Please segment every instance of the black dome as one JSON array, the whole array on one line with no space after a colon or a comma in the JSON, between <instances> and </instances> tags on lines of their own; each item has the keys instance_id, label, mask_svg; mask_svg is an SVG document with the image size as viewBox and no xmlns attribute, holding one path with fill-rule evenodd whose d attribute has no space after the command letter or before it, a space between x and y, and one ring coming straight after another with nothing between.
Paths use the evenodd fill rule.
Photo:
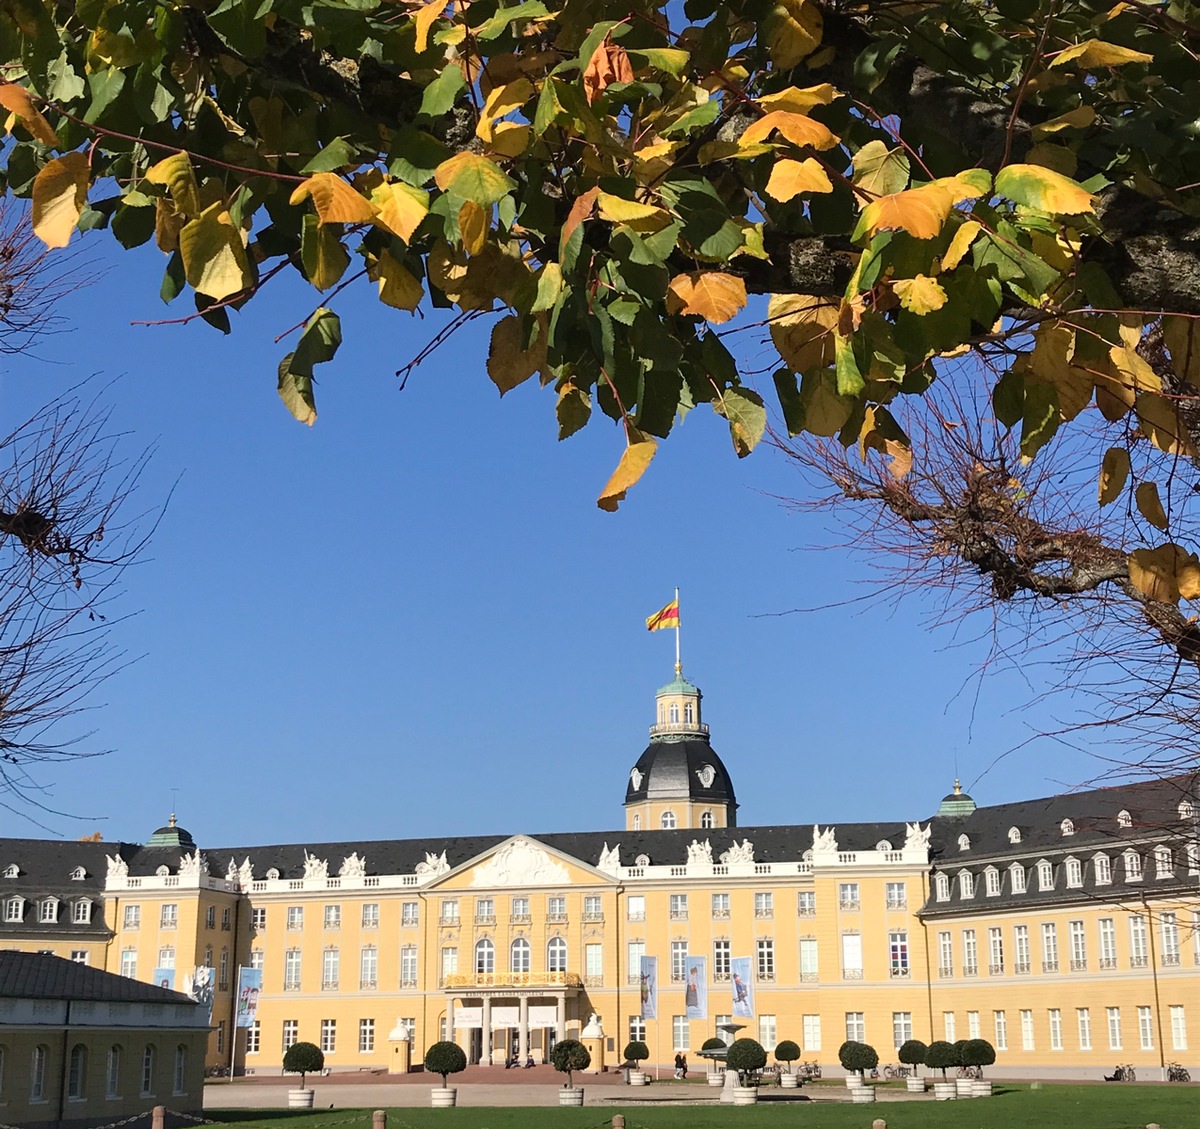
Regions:
<instances>
[{"instance_id":1,"label":"black dome","mask_svg":"<svg viewBox=\"0 0 1200 1129\"><path fill-rule=\"evenodd\" d=\"M735 804L734 788L726 768L707 740L699 737L680 740L652 741L634 766L627 785L626 804L650 800L671 800L684 799L707 802Z\"/></svg>"}]
</instances>

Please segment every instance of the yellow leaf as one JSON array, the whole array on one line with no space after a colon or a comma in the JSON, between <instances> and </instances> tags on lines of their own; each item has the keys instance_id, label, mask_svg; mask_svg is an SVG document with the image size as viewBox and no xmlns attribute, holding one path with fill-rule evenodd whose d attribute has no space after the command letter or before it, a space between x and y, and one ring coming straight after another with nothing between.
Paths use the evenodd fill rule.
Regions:
<instances>
[{"instance_id":1,"label":"yellow leaf","mask_svg":"<svg viewBox=\"0 0 1200 1129\"><path fill-rule=\"evenodd\" d=\"M645 162L657 160L670 155L680 146L681 142L667 141L660 141L640 147L633 154L636 160Z\"/></svg>"},{"instance_id":2,"label":"yellow leaf","mask_svg":"<svg viewBox=\"0 0 1200 1129\"><path fill-rule=\"evenodd\" d=\"M498 122L494 128L489 150L506 158L514 158L524 153L528 146L532 131L531 126L512 122Z\"/></svg>"},{"instance_id":3,"label":"yellow leaf","mask_svg":"<svg viewBox=\"0 0 1200 1129\"><path fill-rule=\"evenodd\" d=\"M372 222L376 217L375 211L370 202L337 174L319 171L300 184L291 194L290 203L295 206L310 196L320 223L341 223L354 224Z\"/></svg>"},{"instance_id":4,"label":"yellow leaf","mask_svg":"<svg viewBox=\"0 0 1200 1129\"><path fill-rule=\"evenodd\" d=\"M957 267L967 252L976 237L982 229L982 225L978 221L970 220L960 225L941 260L941 270L950 271Z\"/></svg>"},{"instance_id":5,"label":"yellow leaf","mask_svg":"<svg viewBox=\"0 0 1200 1129\"><path fill-rule=\"evenodd\" d=\"M535 340L527 347L523 340L523 323L519 316L510 316L503 318L495 324L491 335L487 366L488 375L497 387L501 396L527 380L545 364L547 348L546 315L542 314L534 328Z\"/></svg>"},{"instance_id":6,"label":"yellow leaf","mask_svg":"<svg viewBox=\"0 0 1200 1129\"><path fill-rule=\"evenodd\" d=\"M476 130L476 135L485 141L492 141L497 121L525 104L535 93L533 85L526 77L519 77L513 81L493 89L486 99Z\"/></svg>"},{"instance_id":7,"label":"yellow leaf","mask_svg":"<svg viewBox=\"0 0 1200 1129\"><path fill-rule=\"evenodd\" d=\"M805 295L772 295L769 300L768 315L772 340L782 359L797 373L803 373L832 364L834 359L834 332L838 324L839 304L828 299Z\"/></svg>"},{"instance_id":8,"label":"yellow leaf","mask_svg":"<svg viewBox=\"0 0 1200 1129\"><path fill-rule=\"evenodd\" d=\"M434 173L435 182L441 190L453 192L461 198L470 199L481 205L495 204L516 185L493 161L481 155L469 152L460 152L438 165Z\"/></svg>"},{"instance_id":9,"label":"yellow leaf","mask_svg":"<svg viewBox=\"0 0 1200 1129\"><path fill-rule=\"evenodd\" d=\"M803 192L827 193L832 191L832 184L819 162L812 158L799 161L788 158L781 158L775 162L764 191L776 201L786 202Z\"/></svg>"},{"instance_id":10,"label":"yellow leaf","mask_svg":"<svg viewBox=\"0 0 1200 1129\"><path fill-rule=\"evenodd\" d=\"M378 280L380 301L392 307L412 312L417 309L424 293L421 283L389 252L385 251L379 257Z\"/></svg>"},{"instance_id":11,"label":"yellow leaf","mask_svg":"<svg viewBox=\"0 0 1200 1129\"><path fill-rule=\"evenodd\" d=\"M637 230L657 230L667 225L671 218L669 213L660 207L628 200L601 190L596 197L597 210L600 217L614 223L625 223Z\"/></svg>"},{"instance_id":12,"label":"yellow leaf","mask_svg":"<svg viewBox=\"0 0 1200 1129\"><path fill-rule=\"evenodd\" d=\"M598 507L608 512L615 512L625 497L627 490L637 483L648 467L656 452L655 439L630 428L630 442L623 453L616 469L597 500Z\"/></svg>"},{"instance_id":13,"label":"yellow leaf","mask_svg":"<svg viewBox=\"0 0 1200 1129\"><path fill-rule=\"evenodd\" d=\"M871 202L863 211L862 220L868 234L872 235L881 230L901 229L920 239L932 238L938 234L949 217L954 202L952 194L943 184L932 183L884 196Z\"/></svg>"},{"instance_id":14,"label":"yellow leaf","mask_svg":"<svg viewBox=\"0 0 1200 1129\"><path fill-rule=\"evenodd\" d=\"M32 225L34 233L50 248L66 247L85 204L89 178L89 167L86 155L81 152L71 152L46 163L34 178L32 190Z\"/></svg>"},{"instance_id":15,"label":"yellow leaf","mask_svg":"<svg viewBox=\"0 0 1200 1129\"><path fill-rule=\"evenodd\" d=\"M459 209L458 220L462 245L469 255L478 254L485 244L489 229L490 209L486 211L472 200L466 200Z\"/></svg>"},{"instance_id":16,"label":"yellow leaf","mask_svg":"<svg viewBox=\"0 0 1200 1129\"><path fill-rule=\"evenodd\" d=\"M1160 395L1146 392L1137 395L1135 407L1141 427L1154 446L1165 453L1187 457L1194 457L1196 453L1186 425L1180 417L1177 403Z\"/></svg>"},{"instance_id":17,"label":"yellow leaf","mask_svg":"<svg viewBox=\"0 0 1200 1129\"><path fill-rule=\"evenodd\" d=\"M1127 450L1122 447L1113 447L1108 450L1103 457L1098 490L1098 500L1101 507L1107 506L1119 497L1123 489L1130 470L1130 460Z\"/></svg>"},{"instance_id":18,"label":"yellow leaf","mask_svg":"<svg viewBox=\"0 0 1200 1129\"><path fill-rule=\"evenodd\" d=\"M886 407L869 405L865 410L858 443L860 458L866 462L867 450L875 450L889 457L888 471L899 482L911 472L913 457L910 442Z\"/></svg>"},{"instance_id":19,"label":"yellow leaf","mask_svg":"<svg viewBox=\"0 0 1200 1129\"><path fill-rule=\"evenodd\" d=\"M778 70L790 70L820 46L823 33L822 13L815 0L776 0L763 22L763 29L770 58Z\"/></svg>"},{"instance_id":20,"label":"yellow leaf","mask_svg":"<svg viewBox=\"0 0 1200 1129\"><path fill-rule=\"evenodd\" d=\"M744 281L739 277L719 272L694 272L675 276L668 285L667 310L672 314L699 315L714 324L721 324L733 318L747 303L747 294Z\"/></svg>"},{"instance_id":21,"label":"yellow leaf","mask_svg":"<svg viewBox=\"0 0 1200 1129\"><path fill-rule=\"evenodd\" d=\"M1166 530L1168 526L1168 520L1160 500L1156 484L1152 482L1143 482L1138 485L1135 491L1135 499L1137 507L1147 522L1162 530Z\"/></svg>"},{"instance_id":22,"label":"yellow leaf","mask_svg":"<svg viewBox=\"0 0 1200 1129\"><path fill-rule=\"evenodd\" d=\"M778 92L761 96L757 100L759 105L767 110L784 110L805 115L814 106L827 105L843 95L827 82L810 87L804 88L789 87Z\"/></svg>"},{"instance_id":23,"label":"yellow leaf","mask_svg":"<svg viewBox=\"0 0 1200 1129\"><path fill-rule=\"evenodd\" d=\"M189 157L186 153L177 153L163 159L147 170L145 177L146 181L166 186L177 211L190 218L201 212L199 189Z\"/></svg>"},{"instance_id":24,"label":"yellow leaf","mask_svg":"<svg viewBox=\"0 0 1200 1129\"><path fill-rule=\"evenodd\" d=\"M828 149L838 144L838 138L823 124L805 115L785 110L775 110L769 112L748 126L739 139L739 144L748 145L765 140L774 130L791 143L800 147L809 146L818 149Z\"/></svg>"},{"instance_id":25,"label":"yellow leaf","mask_svg":"<svg viewBox=\"0 0 1200 1129\"><path fill-rule=\"evenodd\" d=\"M421 54L427 49L430 32L433 23L446 8L446 0L431 0L419 8L413 17L416 28L416 51Z\"/></svg>"},{"instance_id":26,"label":"yellow leaf","mask_svg":"<svg viewBox=\"0 0 1200 1129\"><path fill-rule=\"evenodd\" d=\"M221 300L249 286L252 280L240 231L233 223L224 203L217 200L183 227L179 234L179 248L187 280L196 292L215 300Z\"/></svg>"},{"instance_id":27,"label":"yellow leaf","mask_svg":"<svg viewBox=\"0 0 1200 1129\"><path fill-rule=\"evenodd\" d=\"M1110 346L1109 357L1121 380L1127 387L1135 391L1161 392L1162 388L1161 380L1148 363L1130 344Z\"/></svg>"},{"instance_id":28,"label":"yellow leaf","mask_svg":"<svg viewBox=\"0 0 1200 1129\"><path fill-rule=\"evenodd\" d=\"M923 315L937 310L943 307L947 300L946 292L936 279L922 274L910 279L904 279L893 281L893 290L899 298L902 307L917 315Z\"/></svg>"},{"instance_id":29,"label":"yellow leaf","mask_svg":"<svg viewBox=\"0 0 1200 1129\"><path fill-rule=\"evenodd\" d=\"M1099 40L1090 40L1061 51L1048 65L1052 69L1074 63L1081 69L1097 69L1134 63L1148 63L1153 61L1154 55Z\"/></svg>"},{"instance_id":30,"label":"yellow leaf","mask_svg":"<svg viewBox=\"0 0 1200 1129\"><path fill-rule=\"evenodd\" d=\"M1200 320L1178 316L1169 316L1163 318L1162 329L1164 342L1170 354L1173 369L1179 379L1195 386L1200 386Z\"/></svg>"},{"instance_id":31,"label":"yellow leaf","mask_svg":"<svg viewBox=\"0 0 1200 1129\"><path fill-rule=\"evenodd\" d=\"M1032 130L1032 138L1037 141L1068 129L1083 129L1093 124L1097 116L1096 112L1092 106L1084 104L1039 125L1035 125Z\"/></svg>"},{"instance_id":32,"label":"yellow leaf","mask_svg":"<svg viewBox=\"0 0 1200 1129\"><path fill-rule=\"evenodd\" d=\"M1072 215L1094 212L1095 196L1075 181L1047 167L1029 164L1011 164L1002 169L995 178L995 191L1013 201L1051 214Z\"/></svg>"},{"instance_id":33,"label":"yellow leaf","mask_svg":"<svg viewBox=\"0 0 1200 1129\"><path fill-rule=\"evenodd\" d=\"M178 247L178 234L187 221L187 217L180 214L170 200L160 198L155 201L156 212L155 219L155 234L156 244L163 253L172 253Z\"/></svg>"},{"instance_id":34,"label":"yellow leaf","mask_svg":"<svg viewBox=\"0 0 1200 1129\"><path fill-rule=\"evenodd\" d=\"M428 212L428 194L422 190L401 182L386 182L377 186L371 193L371 202L376 210L374 222L390 231L407 243L411 241L412 235Z\"/></svg>"},{"instance_id":35,"label":"yellow leaf","mask_svg":"<svg viewBox=\"0 0 1200 1129\"><path fill-rule=\"evenodd\" d=\"M1165 603L1176 603L1182 594L1181 584L1194 594L1199 583L1196 556L1176 544L1169 542L1154 549L1139 549L1129 553L1129 578L1134 587L1150 599Z\"/></svg>"},{"instance_id":36,"label":"yellow leaf","mask_svg":"<svg viewBox=\"0 0 1200 1129\"><path fill-rule=\"evenodd\" d=\"M60 147L60 141L56 133L47 120L35 106L28 91L15 83L3 83L0 87L0 105L18 117L32 137L44 145L54 148Z\"/></svg>"}]
</instances>

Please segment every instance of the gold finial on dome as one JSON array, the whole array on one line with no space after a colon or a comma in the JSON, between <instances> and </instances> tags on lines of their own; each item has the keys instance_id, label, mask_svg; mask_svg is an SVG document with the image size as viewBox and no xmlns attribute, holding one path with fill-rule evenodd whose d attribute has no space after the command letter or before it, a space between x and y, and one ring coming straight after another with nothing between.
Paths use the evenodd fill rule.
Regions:
<instances>
[{"instance_id":1,"label":"gold finial on dome","mask_svg":"<svg viewBox=\"0 0 1200 1129\"><path fill-rule=\"evenodd\" d=\"M962 795L962 789L960 781L956 776L954 783L953 791L954 795L958 796Z\"/></svg>"},{"instance_id":2,"label":"gold finial on dome","mask_svg":"<svg viewBox=\"0 0 1200 1129\"><path fill-rule=\"evenodd\" d=\"M682 663L677 659L674 667L676 678L682 678Z\"/></svg>"},{"instance_id":3,"label":"gold finial on dome","mask_svg":"<svg viewBox=\"0 0 1200 1129\"><path fill-rule=\"evenodd\" d=\"M173 811L169 817L168 826L172 828L176 828L176 815Z\"/></svg>"}]
</instances>

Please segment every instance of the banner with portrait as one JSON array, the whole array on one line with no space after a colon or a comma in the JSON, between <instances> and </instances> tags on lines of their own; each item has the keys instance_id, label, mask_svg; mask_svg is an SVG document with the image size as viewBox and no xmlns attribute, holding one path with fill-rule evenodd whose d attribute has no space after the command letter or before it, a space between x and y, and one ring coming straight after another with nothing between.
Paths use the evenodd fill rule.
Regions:
<instances>
[{"instance_id":1,"label":"banner with portrait","mask_svg":"<svg viewBox=\"0 0 1200 1129\"><path fill-rule=\"evenodd\" d=\"M175 969L159 967L153 970L153 978L152 983L159 987L170 990L175 990Z\"/></svg>"},{"instance_id":2,"label":"banner with portrait","mask_svg":"<svg viewBox=\"0 0 1200 1129\"><path fill-rule=\"evenodd\" d=\"M198 1003L202 1014L206 1016L205 1023L211 1023L215 989L215 970L210 966L195 966L191 974L184 976L183 992Z\"/></svg>"},{"instance_id":3,"label":"banner with portrait","mask_svg":"<svg viewBox=\"0 0 1200 1129\"><path fill-rule=\"evenodd\" d=\"M657 967L657 957L641 956L639 970L641 1013L642 1019L657 1019L657 992L658 988Z\"/></svg>"},{"instance_id":4,"label":"banner with portrait","mask_svg":"<svg viewBox=\"0 0 1200 1129\"><path fill-rule=\"evenodd\" d=\"M752 965L751 956L731 959L732 1015L747 1018L754 1016Z\"/></svg>"},{"instance_id":5,"label":"banner with portrait","mask_svg":"<svg viewBox=\"0 0 1200 1129\"><path fill-rule=\"evenodd\" d=\"M238 997L235 1027L240 1028L252 1028L257 1017L257 1009L262 989L263 969L240 966L238 973Z\"/></svg>"},{"instance_id":6,"label":"banner with portrait","mask_svg":"<svg viewBox=\"0 0 1200 1129\"><path fill-rule=\"evenodd\" d=\"M686 961L685 1011L688 1019L708 1019L707 990L707 957L703 955L688 955Z\"/></svg>"}]
</instances>

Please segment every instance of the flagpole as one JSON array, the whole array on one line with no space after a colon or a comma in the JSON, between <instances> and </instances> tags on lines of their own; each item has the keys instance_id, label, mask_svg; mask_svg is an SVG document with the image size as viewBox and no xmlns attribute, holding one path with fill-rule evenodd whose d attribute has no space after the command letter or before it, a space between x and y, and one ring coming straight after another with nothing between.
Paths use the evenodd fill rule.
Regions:
<instances>
[{"instance_id":1,"label":"flagpole","mask_svg":"<svg viewBox=\"0 0 1200 1129\"><path fill-rule=\"evenodd\" d=\"M675 632L676 636L676 655L675 668L677 677L681 677L682 671L680 648L680 627L679 590L677 586L675 590L676 614Z\"/></svg>"}]
</instances>

